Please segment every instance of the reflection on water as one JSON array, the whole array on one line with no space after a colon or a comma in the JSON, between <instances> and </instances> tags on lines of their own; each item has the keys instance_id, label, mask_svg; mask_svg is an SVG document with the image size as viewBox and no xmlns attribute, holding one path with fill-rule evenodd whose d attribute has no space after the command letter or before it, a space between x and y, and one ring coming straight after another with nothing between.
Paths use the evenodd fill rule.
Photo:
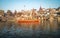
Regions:
<instances>
[{"instance_id":1,"label":"reflection on water","mask_svg":"<svg viewBox=\"0 0 60 38\"><path fill-rule=\"evenodd\" d=\"M10 38L8 37L13 38L13 37L16 38L14 37L20 38L20 35L22 37L23 36L31 36L35 38L42 37L40 38L45 37L51 37L49 36L53 35L57 36L59 33L59 29L58 31L59 27L57 20L52 21L46 20L48 21L43 20L45 21L38 23L40 24L18 24L15 22L0 22L0 37L4 37L3 36L7 38L7 37ZM45 35L44 36L44 34L45 34ZM30 38L31 38L32 37L30 37Z\"/></svg>"}]
</instances>

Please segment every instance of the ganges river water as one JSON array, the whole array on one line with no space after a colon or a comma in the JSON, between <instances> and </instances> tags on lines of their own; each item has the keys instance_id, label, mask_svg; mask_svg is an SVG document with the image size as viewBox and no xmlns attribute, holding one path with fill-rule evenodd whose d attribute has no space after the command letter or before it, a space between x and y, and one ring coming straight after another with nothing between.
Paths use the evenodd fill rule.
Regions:
<instances>
[{"instance_id":1,"label":"ganges river water","mask_svg":"<svg viewBox=\"0 0 60 38\"><path fill-rule=\"evenodd\" d=\"M60 34L60 23L56 20L52 21L46 20L44 20L38 24L17 24L19 23L9 21L5 22L0 22L0 38L58 38Z\"/></svg>"}]
</instances>

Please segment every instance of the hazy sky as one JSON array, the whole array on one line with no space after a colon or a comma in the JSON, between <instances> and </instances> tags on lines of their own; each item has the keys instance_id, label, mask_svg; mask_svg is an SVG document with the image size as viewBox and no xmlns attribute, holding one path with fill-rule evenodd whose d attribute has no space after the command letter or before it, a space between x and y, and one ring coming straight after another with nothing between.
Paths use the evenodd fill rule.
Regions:
<instances>
[{"instance_id":1,"label":"hazy sky","mask_svg":"<svg viewBox=\"0 0 60 38\"><path fill-rule=\"evenodd\" d=\"M6 10L10 9L11 10L16 10L29 9L33 9L31 8L39 9L40 7L40 6L44 8L56 8L60 6L60 0L0 0L0 9ZM25 5L25 9L24 7Z\"/></svg>"}]
</instances>

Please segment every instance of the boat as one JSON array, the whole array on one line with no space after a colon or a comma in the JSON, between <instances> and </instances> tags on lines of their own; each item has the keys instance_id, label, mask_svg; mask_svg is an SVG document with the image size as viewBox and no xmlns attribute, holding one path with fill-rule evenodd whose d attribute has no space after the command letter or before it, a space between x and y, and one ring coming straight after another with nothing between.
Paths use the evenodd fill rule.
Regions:
<instances>
[{"instance_id":1,"label":"boat","mask_svg":"<svg viewBox=\"0 0 60 38\"><path fill-rule=\"evenodd\" d=\"M28 24L36 24L40 23L40 20L18 20L17 22L21 24L25 23Z\"/></svg>"}]
</instances>

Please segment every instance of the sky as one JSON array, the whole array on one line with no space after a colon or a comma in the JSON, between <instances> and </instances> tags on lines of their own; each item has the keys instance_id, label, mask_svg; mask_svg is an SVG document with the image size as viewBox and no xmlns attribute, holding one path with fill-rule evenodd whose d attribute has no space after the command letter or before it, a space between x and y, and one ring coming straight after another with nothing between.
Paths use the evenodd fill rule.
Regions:
<instances>
[{"instance_id":1,"label":"sky","mask_svg":"<svg viewBox=\"0 0 60 38\"><path fill-rule=\"evenodd\" d=\"M39 9L41 5L42 8L58 8L60 5L60 0L0 0L0 9L5 10L5 11L9 9L10 10L14 10L12 11L17 10L25 10L23 9L28 10L29 10L33 8L38 9Z\"/></svg>"}]
</instances>

